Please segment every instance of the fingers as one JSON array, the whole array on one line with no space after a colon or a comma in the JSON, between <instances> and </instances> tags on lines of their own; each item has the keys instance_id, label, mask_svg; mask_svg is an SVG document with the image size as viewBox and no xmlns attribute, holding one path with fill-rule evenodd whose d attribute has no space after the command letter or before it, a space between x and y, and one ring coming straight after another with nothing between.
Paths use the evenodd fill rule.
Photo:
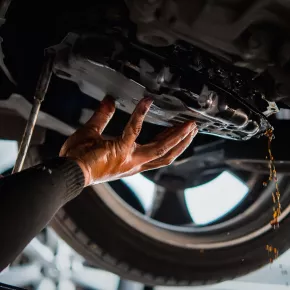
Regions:
<instances>
[{"instance_id":1,"label":"fingers","mask_svg":"<svg viewBox=\"0 0 290 290\"><path fill-rule=\"evenodd\" d=\"M181 126L177 126L173 128L175 129L171 131L161 140L158 140L146 145L141 146L139 150L138 151L140 152L136 152L137 156L142 160L140 161L146 163L151 161L162 157L166 154L174 147L187 137L191 132L197 130L196 128L196 124L193 122L187 122Z\"/></svg>"},{"instance_id":2,"label":"fingers","mask_svg":"<svg viewBox=\"0 0 290 290\"><path fill-rule=\"evenodd\" d=\"M132 146L135 141L140 133L144 119L147 113L148 112L153 101L150 97L148 97L141 100L136 107L128 123L125 128L124 132L123 133L122 139L125 144L129 146Z\"/></svg>"},{"instance_id":3,"label":"fingers","mask_svg":"<svg viewBox=\"0 0 290 290\"><path fill-rule=\"evenodd\" d=\"M173 127L169 127L164 130L156 136L154 136L156 137L152 140L155 141L161 140L169 134L171 134L169 133L175 130L175 129L174 125Z\"/></svg>"},{"instance_id":4,"label":"fingers","mask_svg":"<svg viewBox=\"0 0 290 290\"><path fill-rule=\"evenodd\" d=\"M115 111L115 104L114 99L110 96L106 96L100 104L99 108L98 108L90 119L85 125L85 127L89 127L94 129L95 130L101 135L103 131L112 117Z\"/></svg>"},{"instance_id":5,"label":"fingers","mask_svg":"<svg viewBox=\"0 0 290 290\"><path fill-rule=\"evenodd\" d=\"M145 170L151 170L170 165L172 162L186 150L196 135L198 131L198 129L196 128L188 134L182 141L167 153L167 154L160 158L152 161L143 165L142 167L142 171Z\"/></svg>"}]
</instances>

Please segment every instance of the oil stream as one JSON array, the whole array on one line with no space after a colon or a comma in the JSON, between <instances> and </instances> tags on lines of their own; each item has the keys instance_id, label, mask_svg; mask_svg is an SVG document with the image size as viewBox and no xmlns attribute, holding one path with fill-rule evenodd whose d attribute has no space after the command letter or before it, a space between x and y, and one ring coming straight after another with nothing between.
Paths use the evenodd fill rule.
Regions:
<instances>
[{"instance_id":1,"label":"oil stream","mask_svg":"<svg viewBox=\"0 0 290 290\"><path fill-rule=\"evenodd\" d=\"M272 219L270 223L273 228L273 229L277 229L279 226L278 218L281 214L280 192L278 184L277 173L274 162L274 158L272 154L271 145L273 138L273 131L274 130L270 129L266 131L265 136L268 137L268 157L266 157L269 161L269 177L268 181L263 183L264 186L267 186L269 182L274 181L275 185L275 192L272 193L273 204L273 214ZM268 253L270 263L271 263L277 258L279 253L277 248L271 245L266 245L266 250Z\"/></svg>"}]
</instances>

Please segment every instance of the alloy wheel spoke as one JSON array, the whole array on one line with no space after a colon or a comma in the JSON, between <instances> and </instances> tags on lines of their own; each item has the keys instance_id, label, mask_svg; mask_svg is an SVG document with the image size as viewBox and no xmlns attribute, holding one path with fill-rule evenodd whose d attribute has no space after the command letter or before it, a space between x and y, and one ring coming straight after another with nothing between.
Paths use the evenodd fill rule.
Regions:
<instances>
[{"instance_id":1,"label":"alloy wheel spoke","mask_svg":"<svg viewBox=\"0 0 290 290\"><path fill-rule=\"evenodd\" d=\"M148 216L162 222L175 225L188 224L193 222L186 206L184 190L175 191L171 191L167 189L157 186L156 189L155 201L153 203L152 209Z\"/></svg>"},{"instance_id":2,"label":"alloy wheel spoke","mask_svg":"<svg viewBox=\"0 0 290 290\"><path fill-rule=\"evenodd\" d=\"M85 288L93 289L98 290L100 289L113 290L117 289L120 279L118 276L112 273L98 269L93 268L80 265L74 265L73 270L71 277L71 279L75 284Z\"/></svg>"},{"instance_id":3,"label":"alloy wheel spoke","mask_svg":"<svg viewBox=\"0 0 290 290\"><path fill-rule=\"evenodd\" d=\"M12 266L5 270L1 274L0 279L1 283L12 285L19 287L24 287L28 285L34 285L40 283L43 277L41 273L41 269L40 266L34 263L35 264L30 264L19 266Z\"/></svg>"},{"instance_id":4,"label":"alloy wheel spoke","mask_svg":"<svg viewBox=\"0 0 290 290\"><path fill-rule=\"evenodd\" d=\"M56 283L55 285L54 281L48 278L44 278L38 285L36 289L37 290L57 290Z\"/></svg>"}]
</instances>

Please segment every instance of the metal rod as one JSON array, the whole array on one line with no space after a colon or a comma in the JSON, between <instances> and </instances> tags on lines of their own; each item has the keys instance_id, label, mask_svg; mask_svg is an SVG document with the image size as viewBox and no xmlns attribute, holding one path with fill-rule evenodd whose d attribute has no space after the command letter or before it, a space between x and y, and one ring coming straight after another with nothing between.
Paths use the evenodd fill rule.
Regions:
<instances>
[{"instance_id":1,"label":"metal rod","mask_svg":"<svg viewBox=\"0 0 290 290\"><path fill-rule=\"evenodd\" d=\"M52 73L52 69L54 60L54 55L48 55L41 72L36 89L34 100L34 103L31 110L21 142L16 162L14 167L13 172L14 173L21 171L25 160L30 143L32 135L34 130L38 115L41 105L45 97L50 81Z\"/></svg>"},{"instance_id":2,"label":"metal rod","mask_svg":"<svg viewBox=\"0 0 290 290\"><path fill-rule=\"evenodd\" d=\"M0 16L1 22L0 27L5 21L5 16L10 5L12 1L13 0L4 0L0 1Z\"/></svg>"}]
</instances>

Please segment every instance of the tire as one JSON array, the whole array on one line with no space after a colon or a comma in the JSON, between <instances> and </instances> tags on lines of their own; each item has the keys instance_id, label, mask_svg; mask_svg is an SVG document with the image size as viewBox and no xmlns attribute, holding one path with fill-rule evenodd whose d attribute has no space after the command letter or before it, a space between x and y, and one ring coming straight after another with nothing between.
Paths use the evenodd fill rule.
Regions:
<instances>
[{"instance_id":1,"label":"tire","mask_svg":"<svg viewBox=\"0 0 290 290\"><path fill-rule=\"evenodd\" d=\"M178 228L170 229L163 224L150 220L126 204L112 189L108 184L100 184L86 189L75 199L64 206L56 215L51 224L58 234L93 266L99 267L117 274L126 279L134 280L149 285L186 286L211 284L235 278L253 271L269 263L269 257L265 246L269 244L279 249L280 255L290 247L290 241L288 230L290 223L290 216L286 215L277 230L269 229L262 234L251 236L270 224L272 212L271 193L266 203L267 209L263 210L253 211L246 224L227 233L221 230L216 230L211 232L191 233L182 232ZM289 180L280 177L280 187L282 194L282 206L287 212L290 199ZM209 243L214 242L221 245L215 248L203 249L195 246L205 242ZM243 240L248 235L249 239L239 243L231 245L231 241L237 239ZM29 159L36 161L35 151ZM192 235L196 235L192 243Z\"/></svg>"},{"instance_id":2,"label":"tire","mask_svg":"<svg viewBox=\"0 0 290 290\"><path fill-rule=\"evenodd\" d=\"M268 225L272 215L272 207L271 194L268 194L263 206L245 216L239 227L218 229L213 225L210 232L205 228L193 228L194 232L187 231L177 227L170 228L164 224L152 221L124 203L105 183L87 189L78 197L69 203L57 213L51 224L61 237L91 264L115 273L126 279L135 280L150 285L182 286L211 284L230 279L246 274L261 267L270 261L265 247L268 243L279 249L280 255L290 247L290 240L288 236L288 227L290 223L290 218L287 214L282 221L279 229L274 231L270 229L261 233L262 229ZM30 9L26 2L15 1L10 10L6 25L3 26L2 36L7 44L5 55L6 63L19 83L20 93L28 96L32 96L39 69L43 56L43 48L59 42L66 33L70 25L63 20L64 13L55 16L56 20L51 22L51 15L54 15L55 5L44 6L40 1L33 1L34 9ZM286 211L290 202L289 181L281 177L282 207ZM37 150L32 150L28 162L29 166L38 163L46 156ZM57 111L61 117L70 121L75 120L72 116L65 114L65 107ZM66 106L80 106L69 97L68 102L60 102ZM221 246L206 249L198 245L202 244L210 245L215 243ZM231 240L242 240L247 236L251 237L242 242L231 245ZM66 3L57 6L59 11L67 11ZM46 100L55 106L54 101L60 96L59 92L56 99L51 98ZM35 5L40 8L46 7L36 11L44 11L45 13L35 13ZM255 202L249 208L255 209ZM59 27L57 23L66 23ZM110 125L118 125L118 121ZM35 35L39 36L35 42Z\"/></svg>"}]
</instances>

